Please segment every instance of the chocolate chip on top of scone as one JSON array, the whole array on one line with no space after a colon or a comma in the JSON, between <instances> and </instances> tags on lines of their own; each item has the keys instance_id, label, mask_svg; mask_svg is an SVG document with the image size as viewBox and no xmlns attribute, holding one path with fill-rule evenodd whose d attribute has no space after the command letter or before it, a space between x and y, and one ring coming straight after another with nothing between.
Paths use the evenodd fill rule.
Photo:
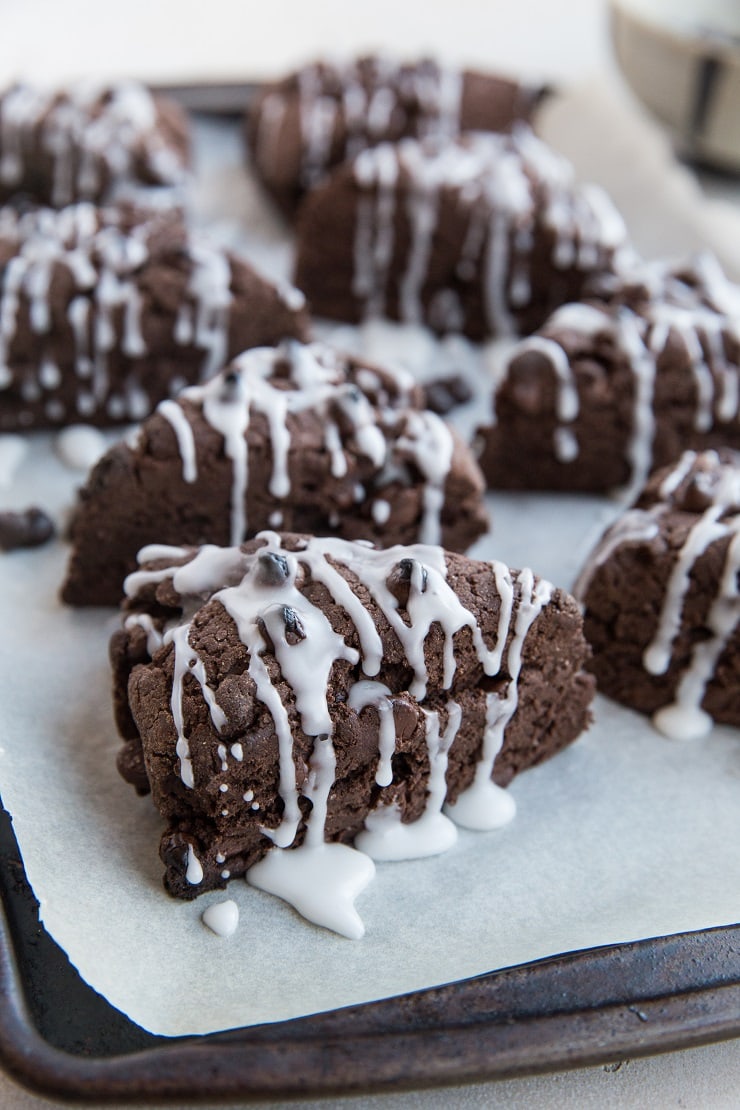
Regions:
<instances>
[{"instance_id":1,"label":"chocolate chip on top of scone","mask_svg":"<svg viewBox=\"0 0 740 1110\"><path fill-rule=\"evenodd\" d=\"M74 547L63 595L72 604L117 604L124 576L134 568L137 550L148 543L237 543L269 526L388 544L421 540L463 551L488 528L483 501L483 480L469 447L439 416L421 407L421 391L406 378L342 354L327 346L289 341L276 348L257 348L247 352L207 384L184 390L176 401L165 401L143 425L136 445L116 444L92 470L70 528Z\"/></svg>"},{"instance_id":2,"label":"chocolate chip on top of scone","mask_svg":"<svg viewBox=\"0 0 740 1110\"><path fill-rule=\"evenodd\" d=\"M519 772L548 758L575 739L589 721L594 679L582 669L588 655L579 609L573 598L526 570L515 571L498 562L481 562L422 544L380 550L367 543L267 532L240 547L166 548L156 544L140 553L140 569L127 578L124 626L111 643L117 721L125 739L118 766L141 793L149 790L167 825L160 844L166 887L186 899L245 874L251 883L285 898L311 919L352 937L363 934L352 900L373 875L371 860L431 856L452 846L456 823L471 829L493 829L513 817L514 804L501 788Z\"/></svg>"},{"instance_id":3,"label":"chocolate chip on top of scone","mask_svg":"<svg viewBox=\"0 0 740 1110\"><path fill-rule=\"evenodd\" d=\"M118 424L146 417L162 399L213 375L231 357L250 346L276 342L286 336L307 338L308 318L297 290L273 285L258 275L244 259L215 245L189 228L181 211L79 204L61 210L1 208L0 220L0 431L60 426L71 423Z\"/></svg>"}]
</instances>

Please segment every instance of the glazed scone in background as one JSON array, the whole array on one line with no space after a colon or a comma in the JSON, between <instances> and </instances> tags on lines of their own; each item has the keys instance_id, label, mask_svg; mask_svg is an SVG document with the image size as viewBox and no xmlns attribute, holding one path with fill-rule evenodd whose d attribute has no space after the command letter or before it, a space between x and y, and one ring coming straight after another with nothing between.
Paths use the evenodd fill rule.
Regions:
<instances>
[{"instance_id":1,"label":"glazed scone in background","mask_svg":"<svg viewBox=\"0 0 740 1110\"><path fill-rule=\"evenodd\" d=\"M576 589L585 606L585 631L594 652L590 665L601 691L623 703L652 716L657 727L669 736L685 738L706 734L715 721L740 727L740 453L727 449L685 453L677 463L655 472L634 506L611 526L588 558Z\"/></svg>"},{"instance_id":2,"label":"glazed scone in background","mask_svg":"<svg viewBox=\"0 0 740 1110\"><path fill-rule=\"evenodd\" d=\"M433 136L453 138L466 131L507 131L515 121L529 120L543 90L502 76L444 66L432 59L404 63L384 55L371 55L343 62L321 61L305 66L279 81L263 84L249 110L246 129L252 167L267 190L286 215L293 217L302 197L337 165L368 147L409 137L419 138Z\"/></svg>"},{"instance_id":3,"label":"glazed scone in background","mask_svg":"<svg viewBox=\"0 0 740 1110\"><path fill-rule=\"evenodd\" d=\"M493 422L479 429L482 468L491 488L598 491L627 487L636 495L653 469L678 460L687 447L699 450L726 445L740 448L740 288L727 280L714 258L705 254L682 265L660 262L631 265L609 279L593 282L587 301L559 307L534 336L521 340L507 356L494 395Z\"/></svg>"},{"instance_id":4,"label":"glazed scone in background","mask_svg":"<svg viewBox=\"0 0 740 1110\"><path fill-rule=\"evenodd\" d=\"M301 295L289 287L277 287L260 276L243 257L213 245L203 235L192 231L180 210L137 209L128 205L102 207L83 202L61 210L1 208L0 219L0 431L60 426L73 423L120 424L145 418L161 400L210 377L245 348L279 341L283 337L307 338L309 326Z\"/></svg>"},{"instance_id":5,"label":"glazed scone in background","mask_svg":"<svg viewBox=\"0 0 740 1110\"><path fill-rule=\"evenodd\" d=\"M295 279L316 315L356 323L367 318L386 317L406 323L424 324L439 332L461 332L473 340L530 333L556 306L578 298L595 273L611 270L626 241L625 224L604 191L594 186L576 184L569 164L537 138L527 126L520 123L509 136L478 133L455 140L407 140L369 148L338 168L306 197L298 218Z\"/></svg>"},{"instance_id":6,"label":"glazed scone in background","mask_svg":"<svg viewBox=\"0 0 740 1110\"><path fill-rule=\"evenodd\" d=\"M190 161L189 125L186 115L175 102L152 94L134 80L105 84L89 81L78 81L58 89L19 83L0 91L0 202L19 195L59 208L80 200L99 202L110 198L118 186L180 186L185 183Z\"/></svg>"},{"instance_id":7,"label":"glazed scone in background","mask_svg":"<svg viewBox=\"0 0 740 1110\"><path fill-rule=\"evenodd\" d=\"M468 445L435 414L420 407L420 392L410 381L325 347L288 342L277 348L257 348L241 356L229 369L202 387L184 391L176 401L166 401L143 426L134 447L121 442L98 462L81 493L71 526L73 550L62 596L71 604L118 604L124 576L135 568L138 549L147 544L236 543L269 526L390 544L421 540L463 551L487 529L488 520L483 503L484 481Z\"/></svg>"}]
</instances>

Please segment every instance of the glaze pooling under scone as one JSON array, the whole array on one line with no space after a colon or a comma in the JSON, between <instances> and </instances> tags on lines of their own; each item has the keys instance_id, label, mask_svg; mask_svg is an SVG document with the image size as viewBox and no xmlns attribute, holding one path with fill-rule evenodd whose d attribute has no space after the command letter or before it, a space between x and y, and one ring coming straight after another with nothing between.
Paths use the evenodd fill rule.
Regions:
<instances>
[{"instance_id":1,"label":"glaze pooling under scone","mask_svg":"<svg viewBox=\"0 0 740 1110\"><path fill-rule=\"evenodd\" d=\"M707 254L682 267L661 263L634 265L621 274L598 283L592 299L559 307L535 336L520 341L507 356L494 397L493 424L478 431L482 441L481 465L491 487L561 489L601 491L624 486L632 496L640 490L652 470L678 459L686 446L699 450L723 445L740 446L740 289L728 281L713 258ZM510 466L512 454L520 461L517 467Z\"/></svg>"},{"instance_id":2,"label":"glaze pooling under scone","mask_svg":"<svg viewBox=\"0 0 740 1110\"><path fill-rule=\"evenodd\" d=\"M607 531L588 560L575 590L585 603L585 630L594 652L592 665L600 690L652 716L656 727L670 737L686 739L705 734L716 721L740 726L740 454L727 449L699 453L687 451L676 465L657 471L635 505Z\"/></svg>"},{"instance_id":3,"label":"glaze pooling under scone","mask_svg":"<svg viewBox=\"0 0 740 1110\"><path fill-rule=\"evenodd\" d=\"M294 303L295 290L280 290L257 275L245 261L189 231L181 212L134 209L128 206L98 208L85 202L61 210L1 208L0 218L0 430L52 427L72 423L114 424L143 419L160 401L188 384L207 379L244 348L287 336L305 337L309 328L305 311Z\"/></svg>"},{"instance_id":4,"label":"glaze pooling under scone","mask_svg":"<svg viewBox=\"0 0 740 1110\"><path fill-rule=\"evenodd\" d=\"M20 194L59 208L80 200L98 201L109 196L114 186L125 184L172 186L184 184L189 162L188 124L185 115L175 103L153 96L144 86L131 81L108 85L82 82L61 90L17 84L0 93L0 201Z\"/></svg>"},{"instance_id":5,"label":"glaze pooling under scone","mask_svg":"<svg viewBox=\"0 0 740 1110\"><path fill-rule=\"evenodd\" d=\"M407 137L443 136L454 138L464 131L505 131L516 121L529 119L542 91L499 76L445 67L428 58L415 63L400 63L392 58L376 55L340 63L325 61L304 67L283 80L264 86L251 108L247 122L247 136L256 173L284 211L291 216L305 192L317 184L336 165L367 147Z\"/></svg>"},{"instance_id":6,"label":"glaze pooling under scone","mask_svg":"<svg viewBox=\"0 0 740 1110\"><path fill-rule=\"evenodd\" d=\"M364 931L352 901L375 872L369 857L388 860L437 854L455 842L454 821L472 828L493 829L514 815L499 786L572 741L588 722L593 683L581 668L588 654L575 601L531 573L471 560L422 543L379 550L366 543L266 532L242 547L193 549L153 546L140 552L141 568L126 579L127 618L111 645L119 726L126 740L118 763L125 777L152 796L168 825L160 847L170 891L187 898L245 873L249 881L288 900L313 921L353 937Z\"/></svg>"},{"instance_id":7,"label":"glaze pooling under scone","mask_svg":"<svg viewBox=\"0 0 740 1110\"><path fill-rule=\"evenodd\" d=\"M296 280L317 315L354 322L382 315L408 323L424 323L439 332L462 332L473 339L528 333L540 324L554 307L580 296L587 278L611 267L626 238L623 221L604 192L595 186L575 185L571 167L521 124L510 135L470 134L456 140L408 140L371 147L337 170L305 199L298 225Z\"/></svg>"},{"instance_id":8,"label":"glaze pooling under scone","mask_svg":"<svg viewBox=\"0 0 740 1110\"><path fill-rule=\"evenodd\" d=\"M282 528L374 540L384 545L419 540L464 550L488 527L482 496L484 483L469 448L437 415L418 407L419 392L409 380L347 357L325 346L288 342L277 348L257 348L245 353L210 382L184 391L176 401L166 401L143 427L136 446L114 446L92 472L72 524L73 554L63 597L73 604L118 602L124 575L134 568L138 549L149 542L235 544L277 521Z\"/></svg>"}]
</instances>

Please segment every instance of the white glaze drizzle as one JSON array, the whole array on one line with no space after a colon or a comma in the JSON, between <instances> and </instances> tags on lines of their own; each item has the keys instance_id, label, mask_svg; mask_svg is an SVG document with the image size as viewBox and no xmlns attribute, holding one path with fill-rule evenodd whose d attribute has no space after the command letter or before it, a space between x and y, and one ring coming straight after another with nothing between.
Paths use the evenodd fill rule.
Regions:
<instances>
[{"instance_id":1,"label":"white glaze drizzle","mask_svg":"<svg viewBox=\"0 0 740 1110\"><path fill-rule=\"evenodd\" d=\"M249 869L246 879L251 885L281 898L293 906L306 919L351 939L360 939L365 933L364 925L354 905L354 900L372 880L375 874L375 867L372 860L362 852L340 843L326 842L317 847L308 849L304 845L288 851L273 849Z\"/></svg>"},{"instance_id":2,"label":"white glaze drizzle","mask_svg":"<svg viewBox=\"0 0 740 1110\"><path fill-rule=\"evenodd\" d=\"M486 701L486 725L483 738L481 755L476 766L473 783L461 793L454 804L447 805L445 811L456 823L468 828L483 830L496 828L512 819L515 812L514 800L492 781L495 760L503 745L505 730L518 706L518 681L522 664L522 650L527 633L544 606L548 604L552 595L552 586L544 580L536 581L530 570L525 569L518 574L520 600L506 654L506 671L510 677L505 696L489 692Z\"/></svg>"},{"instance_id":3,"label":"white glaze drizzle","mask_svg":"<svg viewBox=\"0 0 740 1110\"><path fill-rule=\"evenodd\" d=\"M163 644L163 634L155 623L150 615L146 613L137 613L127 616L124 622L124 627L128 629L139 627L145 631L147 639L147 651L150 657L153 657L156 652Z\"/></svg>"},{"instance_id":4,"label":"white glaze drizzle","mask_svg":"<svg viewBox=\"0 0 740 1110\"><path fill-rule=\"evenodd\" d=\"M165 400L159 404L157 411L168 421L176 435L178 449L182 460L182 474L184 482L191 483L197 481L197 461L194 436L192 426L188 420L181 405L172 400Z\"/></svg>"},{"instance_id":5,"label":"white glaze drizzle","mask_svg":"<svg viewBox=\"0 0 740 1110\"><path fill-rule=\"evenodd\" d=\"M681 677L672 703L654 713L653 722L656 728L672 739L693 739L707 733L712 728L712 718L701 706L708 685L714 675L718 661L740 621L740 591L737 583L740 573L740 519L736 516L729 526L733 534L729 545L716 596L713 600L706 621L706 626L711 635L709 639L695 643L689 665Z\"/></svg>"},{"instance_id":6,"label":"white glaze drizzle","mask_svg":"<svg viewBox=\"0 0 740 1110\"><path fill-rule=\"evenodd\" d=\"M194 788L194 774L189 743L185 730L185 724L183 710L183 682L186 674L191 674L199 683L214 726L219 732L226 722L226 716L216 701L213 692L208 684L204 664L188 641L189 626L185 625L167 631L163 638L163 643L173 643L175 656L171 702L171 708L177 734L176 753L180 760L180 777L185 786Z\"/></svg>"},{"instance_id":7,"label":"white glaze drizzle","mask_svg":"<svg viewBox=\"0 0 740 1110\"><path fill-rule=\"evenodd\" d=\"M186 879L189 884L194 885L198 885L203 881L204 873L201 863L196 854L193 846L189 843L187 851L187 856Z\"/></svg>"},{"instance_id":8,"label":"white glaze drizzle","mask_svg":"<svg viewBox=\"0 0 740 1110\"><path fill-rule=\"evenodd\" d=\"M381 787L390 785L393 775L391 759L395 751L396 735L391 689L384 684L370 680L360 680L351 687L348 699L348 706L359 714L368 706L372 706L378 715L379 727L379 759L374 781Z\"/></svg>"},{"instance_id":9,"label":"white glaze drizzle","mask_svg":"<svg viewBox=\"0 0 740 1110\"><path fill-rule=\"evenodd\" d=\"M384 861L423 858L445 852L455 843L457 836L455 825L442 812L446 789L446 773L449 751L459 728L462 714L458 704L451 700L447 705L447 722L444 732L440 732L439 711L424 709L426 739L430 768L426 806L421 816L414 821L406 823L401 820L401 813L397 805L382 803L367 816L364 828L355 839L356 847L378 861Z\"/></svg>"},{"instance_id":10,"label":"white glaze drizzle","mask_svg":"<svg viewBox=\"0 0 740 1110\"><path fill-rule=\"evenodd\" d=\"M679 552L666 587L663 604L655 633L643 656L643 665L650 674L659 675L665 673L670 663L673 642L679 630L684 602L690 583L691 570L698 559L714 541L727 535L727 526L719 521L720 516L726 511L726 507L717 503L707 509L692 528Z\"/></svg>"},{"instance_id":11,"label":"white glaze drizzle","mask_svg":"<svg viewBox=\"0 0 740 1110\"><path fill-rule=\"evenodd\" d=\"M659 506L650 510L634 509L626 510L604 534L584 565L573 587L573 595L580 601L584 602L596 571L608 561L614 553L624 544L644 544L654 539L659 534L659 518L665 507Z\"/></svg>"},{"instance_id":12,"label":"white glaze drizzle","mask_svg":"<svg viewBox=\"0 0 740 1110\"><path fill-rule=\"evenodd\" d=\"M246 877L250 884L284 899L296 908L306 918L352 939L359 939L364 933L364 926L354 906L354 900L374 877L375 869L371 860L361 852L348 846L324 841L329 792L335 777L336 759L330 735L324 734L316 736L304 793L312 803L303 843L299 847L286 851L287 845L279 845L250 868Z\"/></svg>"},{"instance_id":13,"label":"white glaze drizzle","mask_svg":"<svg viewBox=\"0 0 740 1110\"><path fill-rule=\"evenodd\" d=\"M561 462L572 461L578 455L578 444L573 430L562 426L577 420L580 404L575 378L567 354L561 345L554 340L544 336L534 335L522 341L516 348L516 358L532 351L542 355L548 362L555 374L557 385L555 412L558 423L553 436L554 452L557 459ZM495 421L495 397L494 399L494 423Z\"/></svg>"},{"instance_id":14,"label":"white glaze drizzle","mask_svg":"<svg viewBox=\"0 0 740 1110\"><path fill-rule=\"evenodd\" d=\"M404 433L398 441L398 448L403 451L408 450L425 479L422 518L419 533L419 541L426 544L440 544L442 537L441 514L445 498L445 482L452 464L453 441L450 429L439 416L430 411L410 411L406 416Z\"/></svg>"}]
</instances>

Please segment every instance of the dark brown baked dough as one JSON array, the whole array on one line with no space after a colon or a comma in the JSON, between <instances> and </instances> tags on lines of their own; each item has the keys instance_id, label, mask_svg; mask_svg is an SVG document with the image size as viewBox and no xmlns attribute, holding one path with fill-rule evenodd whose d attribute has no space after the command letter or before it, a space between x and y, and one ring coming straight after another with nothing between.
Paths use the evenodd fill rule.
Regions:
<instances>
[{"instance_id":1,"label":"dark brown baked dough","mask_svg":"<svg viewBox=\"0 0 740 1110\"><path fill-rule=\"evenodd\" d=\"M175 102L155 95L137 82L129 81L100 86L89 82L48 90L18 83L0 93L0 203L21 194L58 208L80 200L98 201L109 199L114 187L125 185L164 186L183 185L190 160L189 128L186 115Z\"/></svg>"},{"instance_id":2,"label":"dark brown baked dough","mask_svg":"<svg viewBox=\"0 0 740 1110\"><path fill-rule=\"evenodd\" d=\"M316 315L355 322L380 315L408 323L422 323L439 332L461 332L475 340L532 332L557 305L579 298L589 277L610 268L625 239L624 224L605 193L594 186L575 185L569 164L544 144L523 124L507 135L475 133L456 140L404 140L367 149L335 171L306 197L298 217L295 279Z\"/></svg>"},{"instance_id":3,"label":"dark brown baked dough","mask_svg":"<svg viewBox=\"0 0 740 1110\"><path fill-rule=\"evenodd\" d=\"M71 527L73 550L62 597L71 604L117 604L124 576L134 569L138 550L147 543L229 544L271 526L388 544L424 539L464 551L488 527L483 502L483 480L468 446L437 416L420 408L418 389L398 377L319 345L306 346L290 342L277 349L258 348L243 355L230 369L199 390L185 392L176 402L168 401L142 426L137 445L117 444L95 466L81 495Z\"/></svg>"},{"instance_id":4,"label":"dark brown baked dough","mask_svg":"<svg viewBox=\"0 0 740 1110\"><path fill-rule=\"evenodd\" d=\"M727 449L685 453L675 465L656 470L634 506L608 530L587 561L576 591L585 603L585 631L594 651L590 667L596 676L599 689L616 700L655 717L656 725L670 736L689 737L707 731L713 720L739 726L740 718L740 453Z\"/></svg>"},{"instance_id":5,"label":"dark brown baked dough","mask_svg":"<svg viewBox=\"0 0 740 1110\"><path fill-rule=\"evenodd\" d=\"M243 874L278 841L284 847L301 844L314 807L328 802L322 839L351 843L372 811L396 805L402 823L413 822L444 799L457 806L482 765L487 798L492 794L489 775L500 785L563 748L589 724L594 679L581 669L589 654L574 598L525 572L418 545L381 552L359 544L267 532L239 548L150 551L141 570L127 581L126 620L111 642L117 720L125 742L119 758L120 772L143 793L149 791L167 825L160 847L168 890L187 899ZM395 741L382 775L378 728L383 706L392 713ZM500 749L483 753L484 733L498 727ZM290 726L289 754L278 742L278 719ZM446 734L447 753L434 752L436 725ZM194 883L186 865L194 854L203 876ZM323 787L328 743L336 765ZM379 640L359 631L358 608ZM431 782L433 759L442 790ZM408 633L424 657L402 639Z\"/></svg>"},{"instance_id":6,"label":"dark brown baked dough","mask_svg":"<svg viewBox=\"0 0 740 1110\"><path fill-rule=\"evenodd\" d=\"M302 197L339 163L380 142L395 142L403 138L437 135L452 137L466 131L506 131L517 121L528 121L544 90L499 75L442 67L430 58L406 64L375 54L342 64L323 61L304 67L281 80L264 85L250 107L245 128L253 167L264 186L287 217L292 217Z\"/></svg>"},{"instance_id":7,"label":"dark brown baked dough","mask_svg":"<svg viewBox=\"0 0 740 1110\"><path fill-rule=\"evenodd\" d=\"M307 338L309 326L301 295L295 290L275 286L259 276L245 260L190 231L180 210L143 210L125 206L96 207L85 202L62 210L1 208L0 219L0 431L58 426L71 423L119 424L145 418L162 399L221 370L228 360L249 346L278 342L283 337Z\"/></svg>"},{"instance_id":8,"label":"dark brown baked dough","mask_svg":"<svg viewBox=\"0 0 740 1110\"><path fill-rule=\"evenodd\" d=\"M600 284L585 304L572 304L555 311L535 336L520 342L509 355L494 397L494 424L479 429L481 465L491 488L549 489L597 492L629 486L636 494L652 469L678 459L685 448L702 449L724 445L740 447L740 289L727 281L714 260L705 255L679 267L661 263L639 266Z\"/></svg>"}]
</instances>

